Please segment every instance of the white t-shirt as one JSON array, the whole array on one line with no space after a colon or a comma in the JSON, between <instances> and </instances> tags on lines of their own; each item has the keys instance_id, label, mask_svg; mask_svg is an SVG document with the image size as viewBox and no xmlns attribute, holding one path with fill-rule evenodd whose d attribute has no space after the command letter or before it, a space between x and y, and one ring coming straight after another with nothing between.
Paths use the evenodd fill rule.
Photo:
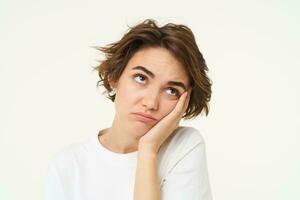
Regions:
<instances>
[{"instance_id":1,"label":"white t-shirt","mask_svg":"<svg viewBox=\"0 0 300 200\"><path fill-rule=\"evenodd\" d=\"M51 158L49 162L45 189L44 194L44 200L133 200L134 189L137 161L137 151L125 154L116 153L111 151L106 148L98 141L98 132L94 136L83 142L73 144L65 148ZM174 132L163 144L159 150L158 155L158 170L160 183L161 197L162 200L211 200L212 198L208 175L206 159L204 139L198 130L192 127L183 126L179 126Z\"/></svg>"}]
</instances>

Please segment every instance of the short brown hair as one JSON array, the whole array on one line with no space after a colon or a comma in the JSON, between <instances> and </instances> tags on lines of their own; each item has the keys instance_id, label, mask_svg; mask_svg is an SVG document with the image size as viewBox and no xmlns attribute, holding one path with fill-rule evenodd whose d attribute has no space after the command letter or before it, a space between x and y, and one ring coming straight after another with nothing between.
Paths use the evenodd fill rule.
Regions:
<instances>
[{"instance_id":1,"label":"short brown hair","mask_svg":"<svg viewBox=\"0 0 300 200\"><path fill-rule=\"evenodd\" d=\"M98 72L100 79L97 83L97 86L102 85L106 88L106 93L108 93L108 98L114 102L115 96L109 94L112 90L109 81L117 82L118 81L128 62L136 52L142 48L153 47L161 47L168 50L185 66L191 81L192 90L188 107L183 117L185 119L190 119L196 117L204 110L207 117L209 110L209 103L212 91L211 90L212 83L207 74L208 68L202 54L199 50L192 32L186 25L169 23L159 28L154 19L147 19L142 22L132 27L129 26L129 30L119 41L109 44L104 47L94 47L105 54L105 59L97 66L92 68Z\"/></svg>"}]
</instances>

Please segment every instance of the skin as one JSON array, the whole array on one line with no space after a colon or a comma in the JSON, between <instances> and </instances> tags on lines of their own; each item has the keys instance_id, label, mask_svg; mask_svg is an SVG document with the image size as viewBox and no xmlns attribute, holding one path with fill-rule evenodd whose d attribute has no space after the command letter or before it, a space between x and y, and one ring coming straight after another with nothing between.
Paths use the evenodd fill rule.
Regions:
<instances>
[{"instance_id":1,"label":"skin","mask_svg":"<svg viewBox=\"0 0 300 200\"><path fill-rule=\"evenodd\" d=\"M117 89L115 101L116 114L111 128L104 134L99 139L103 145L115 152L127 153L134 151L138 151L138 157L135 181L134 196L134 200L160 200L159 180L157 168L157 154L160 147L163 143L179 125L181 118L188 106L191 90L188 86L190 81L184 67L176 59L168 50L161 48L146 48L138 51L129 61L125 69L117 83L110 84ZM149 122L140 122L131 112L142 112L150 115L158 120ZM140 70L131 70L137 66L141 66L145 67L155 75L154 80ZM165 85L169 80L183 82L187 89L187 91L177 86ZM178 90L178 96L173 94L177 94L175 90L168 88L171 87ZM141 74L145 77L136 76L137 73Z\"/></svg>"},{"instance_id":2,"label":"skin","mask_svg":"<svg viewBox=\"0 0 300 200\"><path fill-rule=\"evenodd\" d=\"M140 139L138 155L138 159L136 173L134 195L134 200L159 200L161 195L159 185L159 178L157 168L157 153L160 146L167 137L178 127L180 119L186 109L188 105L191 88L180 97L180 99L175 108L165 117L158 123L145 135Z\"/></svg>"},{"instance_id":3,"label":"skin","mask_svg":"<svg viewBox=\"0 0 300 200\"><path fill-rule=\"evenodd\" d=\"M111 128L103 130L105 134L99 136L100 142L110 150L119 153L129 153L139 150L139 144L143 144L154 151L159 149L158 148L168 136L168 133L162 134L155 134L153 130L149 132L156 124L161 126L160 121L174 110L180 98L185 90L180 87L165 84L169 81L180 81L188 88L190 81L184 66L167 50L163 48L147 48L140 50L134 54L127 64L118 82L110 82L111 86L116 89L116 96L114 104L116 112ZM157 120L146 123L137 120L135 116L131 112L142 112L150 115ZM132 70L137 66L142 66L146 68L156 76L153 79L141 70ZM179 96L175 96L176 92L174 89L178 90ZM176 126L169 126L175 131ZM144 75L142 77L136 74Z\"/></svg>"}]
</instances>

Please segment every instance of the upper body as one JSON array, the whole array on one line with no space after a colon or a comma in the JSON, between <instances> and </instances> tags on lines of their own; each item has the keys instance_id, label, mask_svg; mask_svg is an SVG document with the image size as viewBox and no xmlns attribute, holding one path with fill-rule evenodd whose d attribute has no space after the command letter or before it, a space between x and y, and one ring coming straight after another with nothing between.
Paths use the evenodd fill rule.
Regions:
<instances>
[{"instance_id":1,"label":"upper body","mask_svg":"<svg viewBox=\"0 0 300 200\"><path fill-rule=\"evenodd\" d=\"M104 147L99 140L98 134L92 137L83 142L74 144L64 149L55 155L49 162L48 172L44 196L44 200L97 200L101 199L108 200L133 200L134 183L137 159L137 151L125 154L117 153L111 151ZM180 126L174 132L165 142L158 151L158 168L161 196L161 200L211 200L212 198L207 167L204 139L198 130L192 127Z\"/></svg>"},{"instance_id":2,"label":"upper body","mask_svg":"<svg viewBox=\"0 0 300 200\"><path fill-rule=\"evenodd\" d=\"M106 58L96 69L103 85L107 92L115 91L107 96L114 102L115 114L111 127L106 131L100 131L98 136L84 142L75 144L67 148L52 159L49 165L49 172L45 200L71 200L117 199L152 200L209 200L211 196L207 172L204 140L197 129L189 127L179 127L180 118L189 119L196 117L203 111L208 115L208 104L211 94L211 83L206 73L208 69L204 59L196 43L193 33L186 25L168 23L160 28L153 20L147 20L131 28L119 41L97 49L105 53Z\"/></svg>"}]
</instances>

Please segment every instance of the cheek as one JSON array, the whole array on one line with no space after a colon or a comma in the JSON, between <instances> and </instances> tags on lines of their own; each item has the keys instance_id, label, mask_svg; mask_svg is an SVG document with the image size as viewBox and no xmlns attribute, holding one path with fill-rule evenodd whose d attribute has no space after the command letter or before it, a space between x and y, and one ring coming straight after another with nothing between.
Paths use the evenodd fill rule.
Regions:
<instances>
[{"instance_id":1,"label":"cheek","mask_svg":"<svg viewBox=\"0 0 300 200\"><path fill-rule=\"evenodd\" d=\"M172 111L175 107L177 103L177 101L163 101L161 104L161 112L163 115L163 117L167 115L171 112L172 112Z\"/></svg>"},{"instance_id":2,"label":"cheek","mask_svg":"<svg viewBox=\"0 0 300 200\"><path fill-rule=\"evenodd\" d=\"M128 85L130 84L122 84L118 89L116 97L116 101L118 105L118 108L124 110L131 108L132 106L135 102L134 102L137 97L137 93L136 89L131 86ZM124 100L125 98L125 102Z\"/></svg>"}]
</instances>

